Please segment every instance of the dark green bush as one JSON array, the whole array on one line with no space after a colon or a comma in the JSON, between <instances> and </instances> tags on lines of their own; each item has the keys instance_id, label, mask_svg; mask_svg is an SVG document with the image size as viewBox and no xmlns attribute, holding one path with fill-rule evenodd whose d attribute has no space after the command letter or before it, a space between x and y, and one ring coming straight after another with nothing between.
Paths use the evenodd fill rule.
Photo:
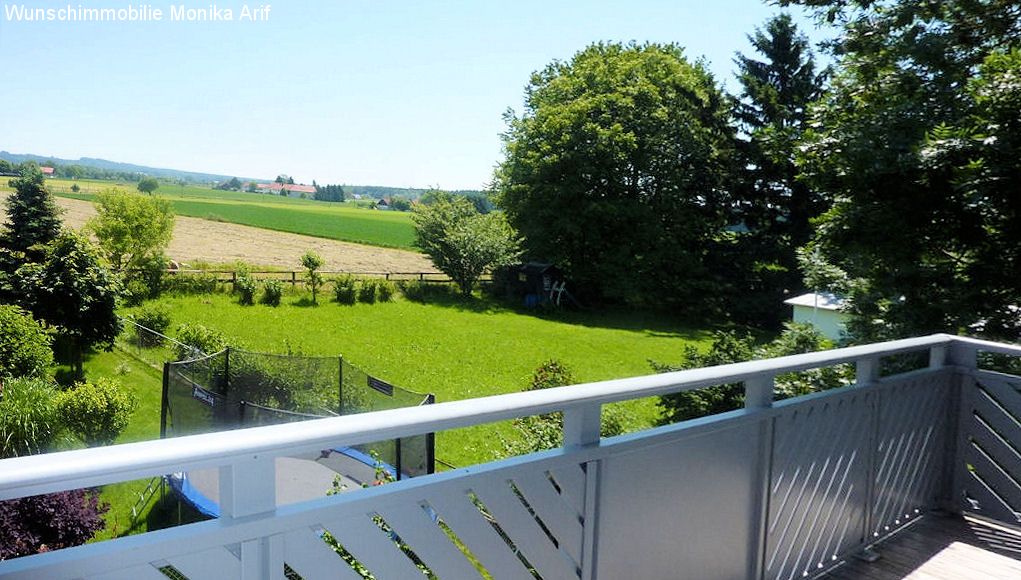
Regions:
<instances>
[{"instance_id":1,"label":"dark green bush","mask_svg":"<svg viewBox=\"0 0 1021 580\"><path fill-rule=\"evenodd\" d=\"M378 287L377 280L373 279L365 279L367 280L362 280L359 286L357 296L359 302L371 304L376 302L378 297Z\"/></svg>"},{"instance_id":2,"label":"dark green bush","mask_svg":"<svg viewBox=\"0 0 1021 580\"><path fill-rule=\"evenodd\" d=\"M258 286L254 278L247 272L238 272L234 284L234 290L239 296L239 303L242 305L253 305L255 302L255 296Z\"/></svg>"},{"instance_id":3,"label":"dark green bush","mask_svg":"<svg viewBox=\"0 0 1021 580\"><path fill-rule=\"evenodd\" d=\"M398 287L407 300L418 302L426 302L432 299L447 299L455 296L456 291L452 285L447 283L426 282L417 280L408 280L399 282Z\"/></svg>"},{"instance_id":4,"label":"dark green bush","mask_svg":"<svg viewBox=\"0 0 1021 580\"><path fill-rule=\"evenodd\" d=\"M53 362L53 354L51 348L52 337L27 312L15 306L0 305L0 377L44 376Z\"/></svg>"},{"instance_id":5,"label":"dark green bush","mask_svg":"<svg viewBox=\"0 0 1021 580\"><path fill-rule=\"evenodd\" d=\"M118 382L112 379L102 378L97 381L80 383L57 396L56 405L61 423L70 431L89 446L99 446L112 444L128 424L132 414L137 407L137 401L132 394L124 390Z\"/></svg>"},{"instance_id":6,"label":"dark green bush","mask_svg":"<svg viewBox=\"0 0 1021 580\"><path fill-rule=\"evenodd\" d=\"M164 292L175 294L208 294L217 292L219 285L216 274L193 274L177 273L165 276L162 285Z\"/></svg>"},{"instance_id":7,"label":"dark green bush","mask_svg":"<svg viewBox=\"0 0 1021 580\"><path fill-rule=\"evenodd\" d=\"M284 288L282 282L274 279L263 281L263 293L260 302L263 304L276 307L280 304Z\"/></svg>"},{"instance_id":8,"label":"dark green bush","mask_svg":"<svg viewBox=\"0 0 1021 580\"><path fill-rule=\"evenodd\" d=\"M134 327L138 344L144 347L151 347L161 345L164 339L159 334L165 335L171 324L171 317L167 308L159 303L141 308L135 315L134 320L139 326Z\"/></svg>"},{"instance_id":9,"label":"dark green bush","mask_svg":"<svg viewBox=\"0 0 1021 580\"><path fill-rule=\"evenodd\" d=\"M177 332L177 339L181 344L175 345L175 354L179 360L186 360L207 354L213 354L222 350L228 346L227 336L220 332L201 325L184 323L179 326Z\"/></svg>"},{"instance_id":10,"label":"dark green bush","mask_svg":"<svg viewBox=\"0 0 1021 580\"><path fill-rule=\"evenodd\" d=\"M357 281L353 276L345 275L335 279L333 288L335 300L341 304L354 304L357 297Z\"/></svg>"},{"instance_id":11,"label":"dark green bush","mask_svg":"<svg viewBox=\"0 0 1021 580\"><path fill-rule=\"evenodd\" d=\"M378 301L383 302L387 302L392 301L397 289L395 284L391 281L383 279L376 280L376 293Z\"/></svg>"},{"instance_id":12,"label":"dark green bush","mask_svg":"<svg viewBox=\"0 0 1021 580\"><path fill-rule=\"evenodd\" d=\"M16 378L4 381L2 393L0 393L0 458L5 458L35 454L49 451L61 430L56 404L57 393L52 384L41 378Z\"/></svg>"}]
</instances>

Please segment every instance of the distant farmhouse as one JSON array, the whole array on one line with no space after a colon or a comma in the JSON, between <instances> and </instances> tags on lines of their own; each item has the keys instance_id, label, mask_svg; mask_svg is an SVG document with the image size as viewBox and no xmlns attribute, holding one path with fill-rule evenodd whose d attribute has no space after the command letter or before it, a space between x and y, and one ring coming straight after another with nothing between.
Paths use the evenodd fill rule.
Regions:
<instances>
[{"instance_id":1,"label":"distant farmhouse","mask_svg":"<svg viewBox=\"0 0 1021 580\"><path fill-rule=\"evenodd\" d=\"M281 190L285 190L289 194L299 194L303 193L308 194L314 194L316 190L315 186L305 185L273 183L261 183L257 184L257 188L260 192L265 193L270 192L280 194Z\"/></svg>"},{"instance_id":2,"label":"distant farmhouse","mask_svg":"<svg viewBox=\"0 0 1021 580\"><path fill-rule=\"evenodd\" d=\"M40 170L44 176L48 177L52 177L54 176L55 168L46 166L42 166L41 165Z\"/></svg>"},{"instance_id":3,"label":"distant farmhouse","mask_svg":"<svg viewBox=\"0 0 1021 580\"><path fill-rule=\"evenodd\" d=\"M820 331L823 335L832 340L838 341L846 335L848 315L841 310L846 300L831 293L822 292L820 293L807 293L784 301L784 303L793 306L793 322L809 323Z\"/></svg>"}]
</instances>

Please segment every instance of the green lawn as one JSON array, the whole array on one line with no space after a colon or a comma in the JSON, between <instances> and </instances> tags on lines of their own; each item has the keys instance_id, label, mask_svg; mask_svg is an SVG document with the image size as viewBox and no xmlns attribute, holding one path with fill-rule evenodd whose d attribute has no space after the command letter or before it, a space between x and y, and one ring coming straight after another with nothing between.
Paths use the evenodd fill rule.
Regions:
<instances>
[{"instance_id":1,"label":"green lawn","mask_svg":"<svg viewBox=\"0 0 1021 580\"><path fill-rule=\"evenodd\" d=\"M414 229L409 213L371 210L344 203L332 203L263 194L221 191L195 186L164 185L155 193L170 201L178 215L235 223L273 230L377 246L413 249ZM91 180L72 181L52 178L46 182L53 193L60 196L91 201L96 193L105 189L134 190L134 185ZM0 191L9 190L8 178L0 178ZM76 182L81 190L74 194L69 188Z\"/></svg>"},{"instance_id":2,"label":"green lawn","mask_svg":"<svg viewBox=\"0 0 1021 580\"><path fill-rule=\"evenodd\" d=\"M290 294L278 309L261 305L242 307L231 296L222 294L163 298L173 316L174 326L183 322L198 323L223 331L244 348L266 352L300 351L312 355L341 355L366 372L412 390L435 393L439 402L519 391L527 385L533 369L548 358L557 358L571 367L580 383L651 373L648 360L676 361L685 345L705 343L708 333L666 320L660 314L628 312L564 312L544 317L521 313L486 299L474 298L466 303L452 298L443 303L423 304L401 300L385 304L345 306L324 302L317 307L306 306L302 296ZM507 423L438 434L437 457L458 466L494 459L503 453L500 437L513 437L513 431ZM654 399L626 403L632 429L649 426L659 415Z\"/></svg>"},{"instance_id":3,"label":"green lawn","mask_svg":"<svg viewBox=\"0 0 1021 580\"><path fill-rule=\"evenodd\" d=\"M95 353L87 358L85 368L87 377L93 379L103 376L116 378L138 401L139 405L128 426L118 439L118 444L159 438L160 428L160 407L162 383L162 373L146 364L120 351L116 351ZM132 527L132 509L138 498L138 494L145 490L149 480L140 480L102 486L101 501L109 503L110 509L105 516L107 527L96 535L93 542L133 533L145 532L147 528L146 518L153 504L147 505L141 512L136 524Z\"/></svg>"}]
</instances>

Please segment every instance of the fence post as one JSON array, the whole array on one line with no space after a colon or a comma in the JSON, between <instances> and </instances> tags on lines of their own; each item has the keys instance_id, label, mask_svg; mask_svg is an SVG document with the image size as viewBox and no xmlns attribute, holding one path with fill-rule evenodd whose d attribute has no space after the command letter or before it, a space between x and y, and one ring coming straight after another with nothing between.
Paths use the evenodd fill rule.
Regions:
<instances>
[{"instance_id":1,"label":"fence post","mask_svg":"<svg viewBox=\"0 0 1021 580\"><path fill-rule=\"evenodd\" d=\"M344 415L343 400L343 357L338 355L338 415Z\"/></svg>"},{"instance_id":2,"label":"fence post","mask_svg":"<svg viewBox=\"0 0 1021 580\"><path fill-rule=\"evenodd\" d=\"M753 520L750 555L754 558L749 563L749 578L758 579L764 577L770 503L770 489L772 473L774 434L774 417L766 417L759 423L758 438L758 459L754 475ZM760 410L772 407L774 395L774 375L763 375L750 378L744 382L745 396L745 410Z\"/></svg>"},{"instance_id":3,"label":"fence post","mask_svg":"<svg viewBox=\"0 0 1021 580\"><path fill-rule=\"evenodd\" d=\"M164 362L163 367L162 393L161 400L160 434L161 439L166 437L167 419L167 411L169 400L168 396L169 386L169 376L170 362Z\"/></svg>"},{"instance_id":4,"label":"fence post","mask_svg":"<svg viewBox=\"0 0 1021 580\"><path fill-rule=\"evenodd\" d=\"M296 281L296 271L291 271L291 281L292 287L295 287L297 282Z\"/></svg>"}]
</instances>

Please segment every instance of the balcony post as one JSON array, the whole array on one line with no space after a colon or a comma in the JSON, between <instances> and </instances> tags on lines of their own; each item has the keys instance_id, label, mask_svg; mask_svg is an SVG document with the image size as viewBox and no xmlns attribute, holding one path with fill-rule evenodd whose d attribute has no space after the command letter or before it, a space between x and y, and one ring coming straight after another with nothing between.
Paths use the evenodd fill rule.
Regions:
<instances>
[{"instance_id":1,"label":"balcony post","mask_svg":"<svg viewBox=\"0 0 1021 580\"><path fill-rule=\"evenodd\" d=\"M878 380L880 372L880 361L879 357L871 357L857 360L855 364L856 373L855 382L856 386L861 387L867 386Z\"/></svg>"},{"instance_id":2,"label":"balcony post","mask_svg":"<svg viewBox=\"0 0 1021 580\"><path fill-rule=\"evenodd\" d=\"M764 577L769 513L770 508L769 501L773 459L774 431L774 417L767 417L759 423L758 444L758 460L754 476L752 525L750 542L752 559L749 563L748 578L759 579ZM750 410L772 408L774 395L775 379L774 375L761 375L744 381L745 397L745 409Z\"/></svg>"},{"instance_id":3,"label":"balcony post","mask_svg":"<svg viewBox=\"0 0 1021 580\"><path fill-rule=\"evenodd\" d=\"M564 410L564 449L579 448L594 443L599 443L600 437L601 404L594 404Z\"/></svg>"},{"instance_id":4,"label":"balcony post","mask_svg":"<svg viewBox=\"0 0 1021 580\"><path fill-rule=\"evenodd\" d=\"M276 478L274 457L252 456L219 468L220 517L234 519L274 511L276 506ZM281 536L270 536L241 542L240 553L243 580L275 580L283 578L283 545Z\"/></svg>"},{"instance_id":5,"label":"balcony post","mask_svg":"<svg viewBox=\"0 0 1021 580\"><path fill-rule=\"evenodd\" d=\"M975 394L976 378L975 374L978 369L978 350L974 345L954 340L947 352L946 364L956 367L951 383L949 410L948 414L944 470L943 493L944 509L953 513L959 513L965 508L963 494L965 479L968 475L967 468L963 459L969 446L966 430L971 418L973 403L972 398Z\"/></svg>"},{"instance_id":6,"label":"balcony post","mask_svg":"<svg viewBox=\"0 0 1021 580\"><path fill-rule=\"evenodd\" d=\"M857 557L868 562L874 562L881 556L870 546L874 539L873 535L876 477L877 465L879 420L880 408L879 391L873 391L867 400L867 405L869 426L865 443L865 456L867 478L865 488L865 499L862 535L863 542L862 550ZM862 388L870 386L878 381L880 374L880 356L858 359L855 363L856 376L855 381L855 386Z\"/></svg>"}]
</instances>

